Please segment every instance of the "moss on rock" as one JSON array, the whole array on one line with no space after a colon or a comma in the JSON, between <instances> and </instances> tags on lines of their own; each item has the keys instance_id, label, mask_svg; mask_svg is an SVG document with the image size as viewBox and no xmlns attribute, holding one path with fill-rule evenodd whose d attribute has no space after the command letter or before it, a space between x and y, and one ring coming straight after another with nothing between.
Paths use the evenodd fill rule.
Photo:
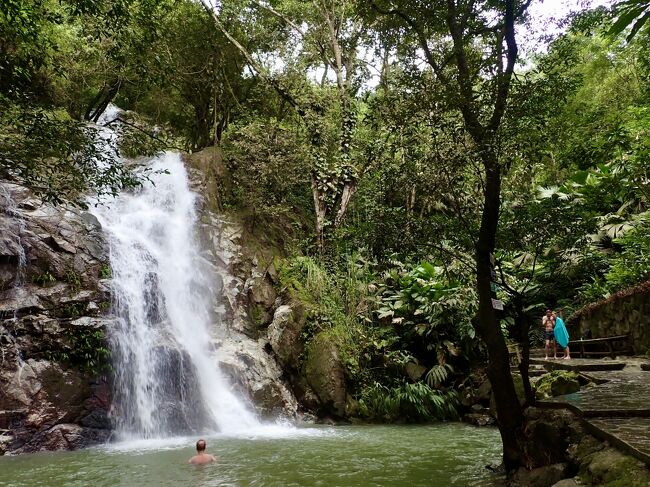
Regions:
<instances>
[{"instance_id":1,"label":"moss on rock","mask_svg":"<svg viewBox=\"0 0 650 487\"><path fill-rule=\"evenodd\" d=\"M590 485L597 485L605 487L646 487L650 485L650 472L646 466L639 461L612 448L605 448L588 457L586 462L582 466L579 477Z\"/></svg>"},{"instance_id":2,"label":"moss on rock","mask_svg":"<svg viewBox=\"0 0 650 487\"><path fill-rule=\"evenodd\" d=\"M340 417L344 416L346 412L347 389L345 368L340 357L340 345L337 340L337 336L329 331L318 333L310 343L306 351L305 374L308 382L320 400L323 409L322 413L333 414Z\"/></svg>"},{"instance_id":3,"label":"moss on rock","mask_svg":"<svg viewBox=\"0 0 650 487\"><path fill-rule=\"evenodd\" d=\"M537 382L535 386L536 390L536 398L541 399L568 394L576 392L580 390L580 386L577 373L571 371L555 370L541 377Z\"/></svg>"}]
</instances>

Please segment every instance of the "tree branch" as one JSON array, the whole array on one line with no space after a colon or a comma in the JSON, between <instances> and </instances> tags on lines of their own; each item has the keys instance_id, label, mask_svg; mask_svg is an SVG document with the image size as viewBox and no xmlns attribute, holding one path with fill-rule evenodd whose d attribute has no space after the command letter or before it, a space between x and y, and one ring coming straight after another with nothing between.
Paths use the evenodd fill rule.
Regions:
<instances>
[{"instance_id":1,"label":"tree branch","mask_svg":"<svg viewBox=\"0 0 650 487\"><path fill-rule=\"evenodd\" d=\"M473 85L465 49L465 37L460 25L458 23L456 6L454 0L447 0L447 24L453 43L453 51L455 56L458 74L458 84L460 93L459 102L459 106L469 132L478 144L483 140L484 132L484 128L480 122L478 115L478 111L473 105Z\"/></svg>"},{"instance_id":2,"label":"tree branch","mask_svg":"<svg viewBox=\"0 0 650 487\"><path fill-rule=\"evenodd\" d=\"M506 104L509 92L511 79L518 53L518 47L516 42L514 25L516 16L514 9L514 0L506 0L505 10L504 35L507 47L506 54L506 66L504 71L497 81L498 85L494 108L487 130L493 135L499 127L506 108ZM501 70L502 68L502 60L498 59ZM530 0L524 4L525 5L530 4ZM501 41L498 35L497 42Z\"/></svg>"},{"instance_id":3,"label":"tree branch","mask_svg":"<svg viewBox=\"0 0 650 487\"><path fill-rule=\"evenodd\" d=\"M299 26L290 19L280 12L276 10L271 6L261 2L257 0L253 0L252 3L263 9L268 11L275 16L281 19L295 31L304 39L305 38L305 34Z\"/></svg>"},{"instance_id":4,"label":"tree branch","mask_svg":"<svg viewBox=\"0 0 650 487\"><path fill-rule=\"evenodd\" d=\"M262 65L256 61L250 53L225 27L219 18L215 10L208 0L200 0L202 5L207 13L211 16L217 27L233 46L239 50L255 73L263 79L285 100L296 109L301 116L305 116L305 108L285 89L281 85L276 79L272 77Z\"/></svg>"},{"instance_id":5,"label":"tree branch","mask_svg":"<svg viewBox=\"0 0 650 487\"><path fill-rule=\"evenodd\" d=\"M112 120L104 124L104 126L109 126L116 122L126 125L139 131L151 138L155 140L164 144L168 148L173 149L184 152L186 150L175 145L171 145L166 141L152 134L132 123L127 121L122 118L118 116Z\"/></svg>"},{"instance_id":6,"label":"tree branch","mask_svg":"<svg viewBox=\"0 0 650 487\"><path fill-rule=\"evenodd\" d=\"M383 15L395 15L399 17L414 31L418 38L418 42L424 53L428 64L430 65L436 75L443 80L447 80L442 71L442 68L436 60L429 46L427 37L423 31L417 23L401 10L395 9L385 10L378 6L374 0L371 5L374 10Z\"/></svg>"}]
</instances>

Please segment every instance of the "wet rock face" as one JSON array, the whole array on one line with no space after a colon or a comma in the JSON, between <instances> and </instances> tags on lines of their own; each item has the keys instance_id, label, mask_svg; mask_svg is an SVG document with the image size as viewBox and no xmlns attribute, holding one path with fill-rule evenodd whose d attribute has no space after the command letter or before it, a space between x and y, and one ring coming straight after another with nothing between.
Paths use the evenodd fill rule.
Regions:
<instances>
[{"instance_id":1,"label":"wet rock face","mask_svg":"<svg viewBox=\"0 0 650 487\"><path fill-rule=\"evenodd\" d=\"M217 214L203 206L200 229L207 262L213 275L215 299L212 313L214 324L214 339L215 359L244 396L256 407L262 416L295 416L297 409L296 400L285 382L283 372L273 355L269 354L269 345L265 335L265 322L270 320L272 307L276 297L268 291L255 291L255 287L269 279L268 274L255 255L248 254L243 246L243 231L237 221ZM250 311L261 309L259 314ZM255 301L255 296L259 297L259 302Z\"/></svg>"},{"instance_id":2,"label":"wet rock face","mask_svg":"<svg viewBox=\"0 0 650 487\"><path fill-rule=\"evenodd\" d=\"M0 429L7 431L5 441L0 448L4 448L4 452L19 453L63 449L72 449L104 441L110 436L111 424L108 415L110 396L108 383L101 379L93 379L88 375L73 369L67 369L53 361L29 359L14 370L4 369L0 375L0 383L4 392L0 398ZM68 433L74 432L74 438L64 441Z\"/></svg>"},{"instance_id":3,"label":"wet rock face","mask_svg":"<svg viewBox=\"0 0 650 487\"><path fill-rule=\"evenodd\" d=\"M156 349L156 376L169 378L162 384L159 392L160 402L157 406L157 419L161 424L163 430L176 432L180 434L193 434L201 432L201 426L207 423L208 414L201 399L200 387L194 365L186 351L180 351L174 347L159 345ZM120 402L116 396L116 404ZM130 425L126 425L130 430Z\"/></svg>"},{"instance_id":4,"label":"wet rock face","mask_svg":"<svg viewBox=\"0 0 650 487\"><path fill-rule=\"evenodd\" d=\"M272 262L272 256L248 234L237 219L222 212L218 190L220 186L228 186L228 175L218 148L210 148L184 158L189 171L191 188L199 195L200 237L206 260L206 266L210 269L214 286L215 299L212 314L215 325L213 345L215 360L219 362L221 369L252 407L263 417L295 417L298 405L293 393L287 382L286 370L280 366L267 337L267 328L273 319L277 298L274 286L275 271Z\"/></svg>"},{"instance_id":5,"label":"wet rock face","mask_svg":"<svg viewBox=\"0 0 650 487\"><path fill-rule=\"evenodd\" d=\"M104 335L112 320L105 315L109 298L107 286L102 278L108 272L106 249L97 220L86 211L44 206L24 188L14 184L0 182L0 453L75 448L103 440L111 433L108 415L110 396L107 382L90 369L101 369L100 361L108 356L100 353L105 345Z\"/></svg>"},{"instance_id":6,"label":"wet rock face","mask_svg":"<svg viewBox=\"0 0 650 487\"><path fill-rule=\"evenodd\" d=\"M298 407L297 401L284 380L284 372L268 351L267 343L261 339L257 341L245 339L239 341L227 340L218 349L220 369L229 376L242 396L248 398L251 409L255 409L261 417L268 419L284 418L291 419L295 417Z\"/></svg>"}]
</instances>

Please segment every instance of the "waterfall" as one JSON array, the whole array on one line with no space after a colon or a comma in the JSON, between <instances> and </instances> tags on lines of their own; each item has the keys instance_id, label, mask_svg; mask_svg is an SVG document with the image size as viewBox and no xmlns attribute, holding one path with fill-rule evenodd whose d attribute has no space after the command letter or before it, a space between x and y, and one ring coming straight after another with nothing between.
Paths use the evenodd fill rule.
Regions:
<instances>
[{"instance_id":1,"label":"waterfall","mask_svg":"<svg viewBox=\"0 0 650 487\"><path fill-rule=\"evenodd\" d=\"M179 154L167 153L151 162L153 184L146 184L136 192L126 192L92 210L102 225L109 245L112 280L113 310L118 319L111 336L115 382L114 393L115 413L118 432L123 438L161 438L180 434L217 432L230 433L243 432L259 425L258 420L234 393L218 367L218 350L214 350L211 333L219 333L213 302L222 294L208 271L210 264L202 258L197 240L197 215L195 207L195 195L189 188L188 176Z\"/></svg>"}]
</instances>

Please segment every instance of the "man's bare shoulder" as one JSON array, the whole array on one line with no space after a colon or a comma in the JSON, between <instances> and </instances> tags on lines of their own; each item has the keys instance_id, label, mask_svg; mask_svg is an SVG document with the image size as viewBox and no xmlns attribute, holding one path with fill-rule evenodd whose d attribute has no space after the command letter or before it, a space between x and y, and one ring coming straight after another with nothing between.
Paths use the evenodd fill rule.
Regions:
<instances>
[{"instance_id":1,"label":"man's bare shoulder","mask_svg":"<svg viewBox=\"0 0 650 487\"><path fill-rule=\"evenodd\" d=\"M203 455L196 455L189 460L188 462L189 464L198 465L210 463L214 462L218 459L214 456L209 454L205 454Z\"/></svg>"}]
</instances>

